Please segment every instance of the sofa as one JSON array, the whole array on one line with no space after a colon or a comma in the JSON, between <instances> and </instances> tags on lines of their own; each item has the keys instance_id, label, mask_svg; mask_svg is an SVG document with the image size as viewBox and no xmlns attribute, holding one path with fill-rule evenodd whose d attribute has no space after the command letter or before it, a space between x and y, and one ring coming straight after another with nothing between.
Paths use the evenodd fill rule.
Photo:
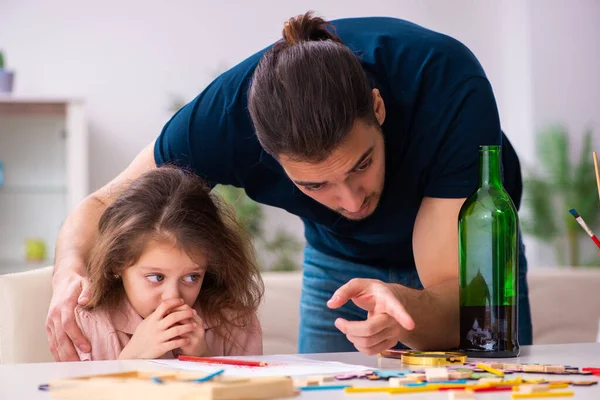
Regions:
<instances>
[{"instance_id":1,"label":"sofa","mask_svg":"<svg viewBox=\"0 0 600 400\"><path fill-rule=\"evenodd\" d=\"M533 322L533 336L535 344L590 342L600 341L600 269L564 268L560 269L532 268L529 275L530 296ZM19 273L0 275L0 363L48 362L53 360L48 348L45 327L45 320L51 295L51 266ZM263 330L264 354L292 354L297 352L297 333L299 321L298 312L302 281L300 272L264 273L265 295L259 314Z\"/></svg>"}]
</instances>

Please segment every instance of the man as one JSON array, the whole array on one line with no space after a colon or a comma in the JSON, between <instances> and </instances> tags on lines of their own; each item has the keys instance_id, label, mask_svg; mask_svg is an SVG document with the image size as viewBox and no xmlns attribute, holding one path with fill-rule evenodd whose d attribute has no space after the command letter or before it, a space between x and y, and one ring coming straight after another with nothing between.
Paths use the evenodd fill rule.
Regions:
<instances>
[{"instance_id":1,"label":"man","mask_svg":"<svg viewBox=\"0 0 600 400\"><path fill-rule=\"evenodd\" d=\"M193 100L174 115L155 142L146 147L122 174L83 201L68 217L58 237L53 284L55 290L47 322L51 350L58 360L75 359L72 342L84 349L88 344L72 321L75 304L86 304L85 260L96 235L96 223L101 212L114 198L114 189L150 169L168 163L191 169L212 185L229 184L244 188L249 196L259 202L279 207L299 216L305 224L306 245L300 315L299 352L359 351L370 355L398 345L419 349L450 349L458 345L458 260L457 217L464 200L474 191L477 183L479 145L503 145L505 186L518 207L521 195L521 175L517 156L501 130L493 90L475 56L460 42L406 21L389 18L363 18L332 21L331 25L308 14L290 19L284 26L282 39L221 75ZM531 344L531 324L526 279L526 262L521 242L519 339L521 344Z\"/></svg>"}]
</instances>

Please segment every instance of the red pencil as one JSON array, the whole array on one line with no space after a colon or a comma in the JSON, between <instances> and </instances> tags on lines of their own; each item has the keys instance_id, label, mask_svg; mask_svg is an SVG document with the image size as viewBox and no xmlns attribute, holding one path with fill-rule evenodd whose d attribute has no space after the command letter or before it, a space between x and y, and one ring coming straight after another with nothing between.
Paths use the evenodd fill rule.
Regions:
<instances>
[{"instance_id":1,"label":"red pencil","mask_svg":"<svg viewBox=\"0 0 600 400\"><path fill-rule=\"evenodd\" d=\"M246 366L263 367L269 365L265 362L253 361L246 360L232 359L224 358L202 357L179 355L177 360L183 361L198 362L202 363L221 364L233 365L242 366Z\"/></svg>"},{"instance_id":2,"label":"red pencil","mask_svg":"<svg viewBox=\"0 0 600 400\"><path fill-rule=\"evenodd\" d=\"M475 392L493 392L508 391L512 391L514 387L508 386L494 386L490 387L486 387L476 388L471 389Z\"/></svg>"}]
</instances>

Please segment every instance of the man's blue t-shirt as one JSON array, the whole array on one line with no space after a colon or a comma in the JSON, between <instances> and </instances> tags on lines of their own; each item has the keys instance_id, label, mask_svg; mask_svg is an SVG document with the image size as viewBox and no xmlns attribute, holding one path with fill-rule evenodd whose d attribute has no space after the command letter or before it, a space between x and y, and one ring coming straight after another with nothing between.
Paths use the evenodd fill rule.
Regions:
<instances>
[{"instance_id":1,"label":"man's blue t-shirt","mask_svg":"<svg viewBox=\"0 0 600 400\"><path fill-rule=\"evenodd\" d=\"M477 59L463 44L452 38L400 19L376 17L331 20L342 41L358 56L374 87L380 90L386 109L386 118L382 127L385 143L385 183L379 205L372 215L361 221L350 221L305 195L291 182L278 162L261 148L254 131L247 105L247 94L253 72L266 49L250 57L220 76L192 101L175 114L165 126L155 145L155 160L158 165L169 163L189 168L208 181L210 185L228 184L243 188L254 201L284 209L304 220L307 243L324 253L350 261L384 267L415 268L412 246L413 225L423 197L450 198L466 198L477 188L479 145L503 145L504 183L515 204L519 206L522 188L519 162L514 150L501 130L497 107L490 83Z\"/></svg>"}]
</instances>

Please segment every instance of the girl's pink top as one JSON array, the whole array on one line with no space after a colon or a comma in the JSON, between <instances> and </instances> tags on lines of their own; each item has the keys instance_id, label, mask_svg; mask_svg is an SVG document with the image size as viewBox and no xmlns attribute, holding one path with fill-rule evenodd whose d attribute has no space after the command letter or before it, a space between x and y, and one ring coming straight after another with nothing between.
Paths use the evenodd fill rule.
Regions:
<instances>
[{"instance_id":1,"label":"girl's pink top","mask_svg":"<svg viewBox=\"0 0 600 400\"><path fill-rule=\"evenodd\" d=\"M111 310L97 309L87 310L77 306L76 311L76 320L84 335L89 340L91 347L91 352L83 352L76 348L81 361L100 360L116 360L133 335L137 327L144 319L134 310L129 301L125 299L118 308ZM221 337L215 334L214 330L207 326L206 321L201 329L205 329L205 336L210 353L205 356L262 355L262 332L258 318L254 315L251 323L242 329L236 328L232 333L233 343L225 340ZM170 351L160 357L168 359L177 357L177 351ZM201 310L195 306L198 315L202 317Z\"/></svg>"}]
</instances>

